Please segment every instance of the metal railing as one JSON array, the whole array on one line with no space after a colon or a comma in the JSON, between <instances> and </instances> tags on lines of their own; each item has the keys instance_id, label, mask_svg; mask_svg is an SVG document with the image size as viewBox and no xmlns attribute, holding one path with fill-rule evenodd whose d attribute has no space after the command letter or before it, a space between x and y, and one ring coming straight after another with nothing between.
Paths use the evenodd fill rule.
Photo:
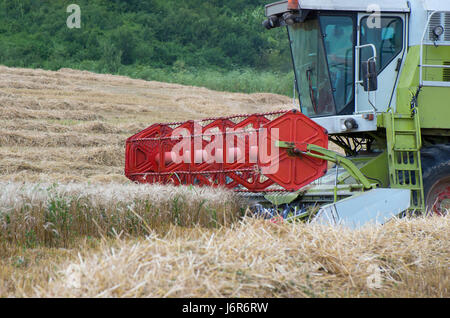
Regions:
<instances>
[{"instance_id":1,"label":"metal railing","mask_svg":"<svg viewBox=\"0 0 450 318\"><path fill-rule=\"evenodd\" d=\"M426 41L425 38L427 34L429 34L430 23L434 15L438 13L450 13L449 11L433 11L429 16L423 34L421 41L420 56L419 74L420 78L419 79L420 87L428 86L429 87L450 87L450 82L442 81L424 81L424 68L433 68L450 69L450 65L438 65L424 64L424 45ZM438 45L443 46L450 46L450 41L439 41ZM437 40L432 44L436 45L438 42ZM450 32L450 29L445 31Z\"/></svg>"}]
</instances>

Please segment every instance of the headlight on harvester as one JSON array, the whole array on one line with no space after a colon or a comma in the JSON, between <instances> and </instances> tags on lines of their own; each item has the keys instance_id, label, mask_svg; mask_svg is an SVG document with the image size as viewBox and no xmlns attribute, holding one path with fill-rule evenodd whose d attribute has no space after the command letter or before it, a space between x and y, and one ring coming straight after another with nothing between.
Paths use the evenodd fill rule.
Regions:
<instances>
[{"instance_id":1,"label":"headlight on harvester","mask_svg":"<svg viewBox=\"0 0 450 318\"><path fill-rule=\"evenodd\" d=\"M436 26L433 30L433 33L437 40L444 32L444 27L442 25L438 25L440 26Z\"/></svg>"},{"instance_id":2,"label":"headlight on harvester","mask_svg":"<svg viewBox=\"0 0 450 318\"><path fill-rule=\"evenodd\" d=\"M293 14L288 12L283 15L283 19L287 25L293 25L296 21L297 16Z\"/></svg>"},{"instance_id":3,"label":"headlight on harvester","mask_svg":"<svg viewBox=\"0 0 450 318\"><path fill-rule=\"evenodd\" d=\"M265 28L270 30L271 29L280 26L280 19L276 16L272 16L263 22L263 25Z\"/></svg>"}]
</instances>

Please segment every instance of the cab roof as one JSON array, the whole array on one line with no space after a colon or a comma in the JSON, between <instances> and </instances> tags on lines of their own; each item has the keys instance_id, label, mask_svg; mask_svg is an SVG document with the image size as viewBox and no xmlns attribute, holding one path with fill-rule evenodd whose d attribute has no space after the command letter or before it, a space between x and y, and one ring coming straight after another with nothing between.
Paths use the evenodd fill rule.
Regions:
<instances>
[{"instance_id":1,"label":"cab roof","mask_svg":"<svg viewBox=\"0 0 450 318\"><path fill-rule=\"evenodd\" d=\"M373 11L374 4L378 6L382 12L410 12L410 8L407 0L378 0L375 4L373 0L299 0L299 9L312 10L348 11L358 11L360 12ZM266 16L277 15L288 11L288 1L285 0L266 5Z\"/></svg>"}]
</instances>

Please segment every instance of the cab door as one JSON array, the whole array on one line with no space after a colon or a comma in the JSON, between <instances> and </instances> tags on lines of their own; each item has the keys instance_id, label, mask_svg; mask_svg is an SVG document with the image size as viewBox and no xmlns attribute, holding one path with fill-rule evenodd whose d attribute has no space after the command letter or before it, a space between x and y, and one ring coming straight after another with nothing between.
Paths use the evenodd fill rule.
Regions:
<instances>
[{"instance_id":1,"label":"cab door","mask_svg":"<svg viewBox=\"0 0 450 318\"><path fill-rule=\"evenodd\" d=\"M407 18L405 14L381 14L381 16L375 18L368 13L360 13L358 16L358 26L357 45L355 57L356 61L355 74L356 79L355 84L355 113L380 112L384 112L390 107L395 109L396 99L396 88L401 68L404 62L404 57L407 46ZM366 92L361 82L362 77L361 72L361 63L373 57L375 53L373 47L367 44L372 44L375 48L378 79L378 88L376 91Z\"/></svg>"}]
</instances>

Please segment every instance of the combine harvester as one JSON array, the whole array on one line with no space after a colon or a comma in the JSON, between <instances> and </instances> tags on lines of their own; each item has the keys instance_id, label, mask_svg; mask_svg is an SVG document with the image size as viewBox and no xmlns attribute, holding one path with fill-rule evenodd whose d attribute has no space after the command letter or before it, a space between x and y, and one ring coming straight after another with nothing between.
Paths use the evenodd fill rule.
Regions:
<instances>
[{"instance_id":1,"label":"combine harvester","mask_svg":"<svg viewBox=\"0 0 450 318\"><path fill-rule=\"evenodd\" d=\"M267 5L265 9L268 18L263 24L266 28L287 27L301 109L270 113L224 117L178 123L156 124L127 139L125 175L134 182L225 187L239 192L253 202L253 211L268 217L307 218L315 222L346 225L353 228L374 222L382 224L391 218L406 212L445 214L450 207L450 2L435 0L381 0L375 7L372 0L288 0ZM345 155L328 149L329 141L340 147Z\"/></svg>"}]
</instances>

